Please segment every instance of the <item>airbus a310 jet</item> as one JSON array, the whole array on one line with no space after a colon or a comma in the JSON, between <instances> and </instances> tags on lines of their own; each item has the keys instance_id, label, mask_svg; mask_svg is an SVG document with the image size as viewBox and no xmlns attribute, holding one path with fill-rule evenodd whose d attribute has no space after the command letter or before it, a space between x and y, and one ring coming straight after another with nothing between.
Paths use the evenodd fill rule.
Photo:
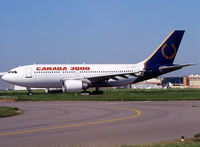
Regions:
<instances>
[{"instance_id":1,"label":"airbus a310 jet","mask_svg":"<svg viewBox=\"0 0 200 147\"><path fill-rule=\"evenodd\" d=\"M62 92L78 92L85 91L91 87L95 87L96 91L93 93L103 93L98 89L101 87L111 87L132 84L156 77L182 68L184 67L194 65L192 64L183 64L181 65L177 64L173 64L176 55L181 41L184 34L184 30L174 30L154 52L154 53L145 60L139 63L135 64L38 64L22 66L12 69L8 72L3 74L2 79L7 82L12 84L26 87L31 96L31 88L45 88L47 93L53 90L62 90Z\"/></svg>"}]
</instances>

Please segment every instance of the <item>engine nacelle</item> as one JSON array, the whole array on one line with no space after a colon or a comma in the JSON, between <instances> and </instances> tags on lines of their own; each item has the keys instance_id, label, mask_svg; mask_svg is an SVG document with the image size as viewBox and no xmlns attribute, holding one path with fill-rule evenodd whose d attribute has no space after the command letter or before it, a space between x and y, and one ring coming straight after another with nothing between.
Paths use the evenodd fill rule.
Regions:
<instances>
[{"instance_id":1,"label":"engine nacelle","mask_svg":"<svg viewBox=\"0 0 200 147\"><path fill-rule=\"evenodd\" d=\"M88 85L87 83L84 83L80 80L65 80L63 83L62 88L63 92L67 92L65 93L70 92L68 93L72 92L71 93L75 92L79 92L84 89L87 89Z\"/></svg>"}]
</instances>

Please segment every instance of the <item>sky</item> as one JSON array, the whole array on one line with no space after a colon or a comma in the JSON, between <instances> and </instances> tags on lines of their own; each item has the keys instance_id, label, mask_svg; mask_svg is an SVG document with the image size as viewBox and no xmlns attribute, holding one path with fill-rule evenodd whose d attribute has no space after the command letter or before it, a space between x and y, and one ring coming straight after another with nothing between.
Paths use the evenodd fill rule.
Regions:
<instances>
[{"instance_id":1,"label":"sky","mask_svg":"<svg viewBox=\"0 0 200 147\"><path fill-rule=\"evenodd\" d=\"M153 52L171 32L173 30L186 30L177 55L175 61L176 64L195 63L198 65L186 68L168 75L173 76L184 76L200 73L200 1L198 0L143 0L54 0L0 0L0 72L7 71L17 66L32 64L79 64L83 63L96 64L113 64L111 63L133 64L142 61L152 54Z\"/></svg>"}]
</instances>

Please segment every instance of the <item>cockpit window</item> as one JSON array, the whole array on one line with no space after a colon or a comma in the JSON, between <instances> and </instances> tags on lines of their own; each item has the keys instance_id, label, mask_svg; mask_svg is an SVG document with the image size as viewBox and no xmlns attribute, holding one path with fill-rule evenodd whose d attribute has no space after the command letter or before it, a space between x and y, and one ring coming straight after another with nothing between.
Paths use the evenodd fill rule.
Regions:
<instances>
[{"instance_id":1,"label":"cockpit window","mask_svg":"<svg viewBox=\"0 0 200 147\"><path fill-rule=\"evenodd\" d=\"M7 73L17 73L17 71L10 71Z\"/></svg>"}]
</instances>

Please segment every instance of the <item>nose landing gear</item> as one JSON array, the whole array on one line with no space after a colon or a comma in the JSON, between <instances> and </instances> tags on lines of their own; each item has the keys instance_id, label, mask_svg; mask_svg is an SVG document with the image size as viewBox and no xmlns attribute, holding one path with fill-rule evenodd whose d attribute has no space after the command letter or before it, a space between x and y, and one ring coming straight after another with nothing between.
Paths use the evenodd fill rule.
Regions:
<instances>
[{"instance_id":1,"label":"nose landing gear","mask_svg":"<svg viewBox=\"0 0 200 147\"><path fill-rule=\"evenodd\" d=\"M27 87L28 95L31 96L32 94L31 88L29 87Z\"/></svg>"}]
</instances>

